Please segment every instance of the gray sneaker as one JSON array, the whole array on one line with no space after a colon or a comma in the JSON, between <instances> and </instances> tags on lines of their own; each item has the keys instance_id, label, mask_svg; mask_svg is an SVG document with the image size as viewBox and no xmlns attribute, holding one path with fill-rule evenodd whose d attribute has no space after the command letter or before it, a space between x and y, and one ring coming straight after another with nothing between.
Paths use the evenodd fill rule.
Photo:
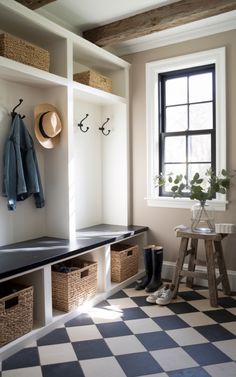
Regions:
<instances>
[{"instance_id":1,"label":"gray sneaker","mask_svg":"<svg viewBox=\"0 0 236 377\"><path fill-rule=\"evenodd\" d=\"M172 283L171 285L167 287L167 286L164 287L162 292L160 296L156 299L156 304L161 305L168 305L171 301L173 297L174 291L175 286Z\"/></svg>"},{"instance_id":2,"label":"gray sneaker","mask_svg":"<svg viewBox=\"0 0 236 377\"><path fill-rule=\"evenodd\" d=\"M163 290L164 292L165 287L162 287L160 288L156 291L154 292L146 298L146 301L153 304L156 304L156 300L160 297L161 297Z\"/></svg>"}]
</instances>

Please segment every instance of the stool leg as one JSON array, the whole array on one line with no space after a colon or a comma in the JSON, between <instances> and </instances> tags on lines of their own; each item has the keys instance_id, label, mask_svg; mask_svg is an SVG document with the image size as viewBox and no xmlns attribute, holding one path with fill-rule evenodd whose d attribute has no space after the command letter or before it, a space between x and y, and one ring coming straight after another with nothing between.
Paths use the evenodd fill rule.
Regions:
<instances>
[{"instance_id":1,"label":"stool leg","mask_svg":"<svg viewBox=\"0 0 236 377\"><path fill-rule=\"evenodd\" d=\"M190 256L188 266L188 271L190 271L194 272L195 270L195 263L197 256L197 251L198 239L191 239L191 251L192 249ZM189 277L189 275L186 280L186 286L190 288L192 288L193 282L193 277Z\"/></svg>"},{"instance_id":2,"label":"stool leg","mask_svg":"<svg viewBox=\"0 0 236 377\"><path fill-rule=\"evenodd\" d=\"M228 277L224 259L223 250L221 241L214 241L215 248L216 254L220 275L222 279L222 285L223 291L225 295L231 295L231 292Z\"/></svg>"},{"instance_id":3,"label":"stool leg","mask_svg":"<svg viewBox=\"0 0 236 377\"><path fill-rule=\"evenodd\" d=\"M216 307L218 306L218 297L215 272L215 267L214 254L212 242L211 240L205 240L206 258L207 268L208 280L209 290L210 302L211 306Z\"/></svg>"},{"instance_id":4,"label":"stool leg","mask_svg":"<svg viewBox=\"0 0 236 377\"><path fill-rule=\"evenodd\" d=\"M172 283L175 287L173 293L173 298L175 298L177 294L179 286L180 280L180 273L183 267L184 261L186 254L188 243L188 238L184 238L184 236L181 240L179 251L179 255L176 264L176 266L174 274L172 281Z\"/></svg>"}]
</instances>

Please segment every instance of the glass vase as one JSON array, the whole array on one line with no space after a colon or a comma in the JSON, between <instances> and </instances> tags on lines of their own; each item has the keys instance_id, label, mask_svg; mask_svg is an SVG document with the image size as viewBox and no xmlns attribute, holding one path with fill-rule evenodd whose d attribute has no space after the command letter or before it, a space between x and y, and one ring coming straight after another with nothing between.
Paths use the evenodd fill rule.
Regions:
<instances>
[{"instance_id":1,"label":"glass vase","mask_svg":"<svg viewBox=\"0 0 236 377\"><path fill-rule=\"evenodd\" d=\"M205 232L209 233L210 232L214 232L215 228L214 217L214 208L209 204L208 204L204 201L200 201L200 202L192 206L191 211L191 227L192 231L197 232Z\"/></svg>"}]
</instances>

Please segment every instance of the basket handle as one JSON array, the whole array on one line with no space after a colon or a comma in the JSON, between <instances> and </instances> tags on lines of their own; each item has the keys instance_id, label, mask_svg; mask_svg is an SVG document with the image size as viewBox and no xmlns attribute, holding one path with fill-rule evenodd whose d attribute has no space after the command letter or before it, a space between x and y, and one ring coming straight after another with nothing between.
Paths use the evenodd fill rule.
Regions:
<instances>
[{"instance_id":1,"label":"basket handle","mask_svg":"<svg viewBox=\"0 0 236 377\"><path fill-rule=\"evenodd\" d=\"M81 271L80 277L81 275L81 279L89 275L89 269L85 269L87 270Z\"/></svg>"},{"instance_id":2,"label":"basket handle","mask_svg":"<svg viewBox=\"0 0 236 377\"><path fill-rule=\"evenodd\" d=\"M133 249L132 249L127 252L127 256L132 256L133 254Z\"/></svg>"},{"instance_id":3,"label":"basket handle","mask_svg":"<svg viewBox=\"0 0 236 377\"><path fill-rule=\"evenodd\" d=\"M5 310L9 309L14 306L18 305L18 296L11 298L5 301Z\"/></svg>"}]
</instances>

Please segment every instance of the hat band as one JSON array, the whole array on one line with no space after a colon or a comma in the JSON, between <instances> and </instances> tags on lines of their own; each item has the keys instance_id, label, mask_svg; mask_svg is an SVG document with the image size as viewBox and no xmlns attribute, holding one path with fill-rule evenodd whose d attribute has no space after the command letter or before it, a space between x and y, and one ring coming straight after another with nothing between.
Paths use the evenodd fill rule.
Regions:
<instances>
[{"instance_id":1,"label":"hat band","mask_svg":"<svg viewBox=\"0 0 236 377\"><path fill-rule=\"evenodd\" d=\"M43 128L43 124L42 123L44 115L45 115L51 111L48 111L44 113L40 116L39 121L39 129L41 133L44 138L50 138L50 136L48 136L45 132Z\"/></svg>"}]
</instances>

